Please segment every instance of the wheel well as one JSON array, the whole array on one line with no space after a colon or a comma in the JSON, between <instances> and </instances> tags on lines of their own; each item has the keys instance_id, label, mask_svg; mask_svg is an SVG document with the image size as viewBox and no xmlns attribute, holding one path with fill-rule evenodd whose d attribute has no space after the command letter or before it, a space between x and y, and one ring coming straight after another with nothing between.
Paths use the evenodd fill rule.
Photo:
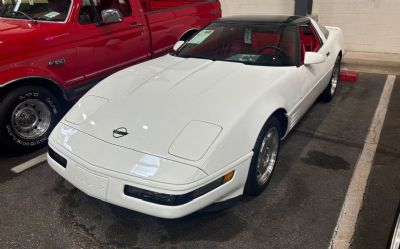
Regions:
<instances>
[{"instance_id":1,"label":"wheel well","mask_svg":"<svg viewBox=\"0 0 400 249\"><path fill-rule=\"evenodd\" d=\"M53 81L49 79L37 77L38 78L33 78L21 79L13 82L1 88L0 89L0 100L6 94L11 91L20 87L29 85L33 85L40 86L49 90L53 95L54 93L55 97L61 101L66 101L66 98L64 93L62 89Z\"/></svg>"},{"instance_id":2,"label":"wheel well","mask_svg":"<svg viewBox=\"0 0 400 249\"><path fill-rule=\"evenodd\" d=\"M280 123L281 127L281 137L282 137L286 134L288 127L288 119L286 110L282 108L281 108L277 110L270 116L273 116L277 118Z\"/></svg>"},{"instance_id":3,"label":"wheel well","mask_svg":"<svg viewBox=\"0 0 400 249\"><path fill-rule=\"evenodd\" d=\"M192 29L188 31L187 31L181 36L179 40L182 41L187 41L189 39L200 30L196 29Z\"/></svg>"}]
</instances>

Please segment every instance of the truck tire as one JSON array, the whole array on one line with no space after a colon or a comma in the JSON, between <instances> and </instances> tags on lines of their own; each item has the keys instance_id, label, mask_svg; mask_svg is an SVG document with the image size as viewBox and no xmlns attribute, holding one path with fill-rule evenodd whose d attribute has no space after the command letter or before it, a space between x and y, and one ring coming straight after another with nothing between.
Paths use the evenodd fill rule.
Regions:
<instances>
[{"instance_id":1,"label":"truck tire","mask_svg":"<svg viewBox=\"0 0 400 249\"><path fill-rule=\"evenodd\" d=\"M0 104L0 145L2 151L21 152L32 151L47 145L47 140L52 130L62 116L62 113L59 102L53 94L44 88L39 86L25 86L13 90L6 95Z\"/></svg>"}]
</instances>

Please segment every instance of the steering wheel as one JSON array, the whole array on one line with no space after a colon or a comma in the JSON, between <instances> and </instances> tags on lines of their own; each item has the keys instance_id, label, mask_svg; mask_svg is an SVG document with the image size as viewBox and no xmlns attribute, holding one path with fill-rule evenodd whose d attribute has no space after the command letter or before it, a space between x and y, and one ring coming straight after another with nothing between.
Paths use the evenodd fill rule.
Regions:
<instances>
[{"instance_id":1,"label":"steering wheel","mask_svg":"<svg viewBox=\"0 0 400 249\"><path fill-rule=\"evenodd\" d=\"M260 53L267 49L272 49L278 52L282 55L286 57L288 57L287 53L283 50L280 48L276 46L263 46L265 47L261 47L258 52Z\"/></svg>"}]
</instances>

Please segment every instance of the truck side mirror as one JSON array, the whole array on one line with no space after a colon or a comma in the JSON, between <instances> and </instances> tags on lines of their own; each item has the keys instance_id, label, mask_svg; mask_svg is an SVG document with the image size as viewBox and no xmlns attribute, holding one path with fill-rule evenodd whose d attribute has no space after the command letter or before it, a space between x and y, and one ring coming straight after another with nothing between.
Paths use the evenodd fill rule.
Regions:
<instances>
[{"instance_id":1,"label":"truck side mirror","mask_svg":"<svg viewBox=\"0 0 400 249\"><path fill-rule=\"evenodd\" d=\"M123 21L123 17L119 10L115 9L105 9L107 10L103 10L101 13L102 20L104 24L108 24L121 22Z\"/></svg>"}]
</instances>

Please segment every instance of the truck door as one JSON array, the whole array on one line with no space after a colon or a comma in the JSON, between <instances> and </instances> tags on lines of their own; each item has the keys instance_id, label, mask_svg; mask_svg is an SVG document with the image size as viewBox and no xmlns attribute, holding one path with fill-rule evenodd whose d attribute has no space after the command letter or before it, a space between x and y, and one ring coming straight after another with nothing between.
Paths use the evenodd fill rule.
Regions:
<instances>
[{"instance_id":1,"label":"truck door","mask_svg":"<svg viewBox=\"0 0 400 249\"><path fill-rule=\"evenodd\" d=\"M74 32L76 39L77 54L80 61L80 65L81 75L84 75L87 80L100 78L105 76L125 67L141 61L149 57L150 53L148 43L145 39L144 27L146 24L142 22L139 12L128 0L83 0L80 5L74 28ZM123 16L122 21L113 23L106 24L102 23L101 12L110 9L118 10Z\"/></svg>"}]
</instances>

